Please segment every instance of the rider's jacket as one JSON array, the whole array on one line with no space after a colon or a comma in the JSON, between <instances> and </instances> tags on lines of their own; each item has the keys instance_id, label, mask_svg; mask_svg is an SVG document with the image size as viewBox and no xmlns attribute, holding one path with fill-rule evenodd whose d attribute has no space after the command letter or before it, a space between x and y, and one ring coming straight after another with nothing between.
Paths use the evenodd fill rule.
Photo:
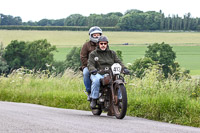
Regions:
<instances>
[{"instance_id":1,"label":"rider's jacket","mask_svg":"<svg viewBox=\"0 0 200 133\"><path fill-rule=\"evenodd\" d=\"M83 45L83 46L81 50L80 57L81 61L81 65L82 71L86 66L87 68L87 63L89 56L90 53L96 49L97 43L95 43L91 41L87 42Z\"/></svg>"},{"instance_id":2,"label":"rider's jacket","mask_svg":"<svg viewBox=\"0 0 200 133\"><path fill-rule=\"evenodd\" d=\"M90 53L88 61L88 65L87 65L90 72L91 72L95 70L100 71L100 74L104 74L104 72L99 70L104 70L109 68L115 63L119 63L122 67L122 71L124 68L124 66L121 61L117 56L115 52L114 51L109 49L109 46L106 47L108 48L104 51L102 51L99 47L98 45L96 49L97 50L95 50Z\"/></svg>"}]
</instances>

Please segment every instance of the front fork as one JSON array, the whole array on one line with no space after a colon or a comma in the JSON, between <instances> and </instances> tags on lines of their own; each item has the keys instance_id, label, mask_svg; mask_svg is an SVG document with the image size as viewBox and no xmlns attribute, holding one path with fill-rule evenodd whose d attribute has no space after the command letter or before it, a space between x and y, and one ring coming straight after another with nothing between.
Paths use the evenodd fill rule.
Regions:
<instances>
[{"instance_id":1,"label":"front fork","mask_svg":"<svg viewBox=\"0 0 200 133\"><path fill-rule=\"evenodd\" d=\"M111 86L112 99L112 103L115 103L113 102L117 100L115 100L114 89L113 84L114 86L113 82Z\"/></svg>"},{"instance_id":2,"label":"front fork","mask_svg":"<svg viewBox=\"0 0 200 133\"><path fill-rule=\"evenodd\" d=\"M115 95L116 92L114 91L120 91L118 90L113 90L117 88L114 88L114 85L119 84L117 85L123 84L125 83L121 80L123 79L120 79L120 75L116 75L115 80L112 84L111 86L112 98L112 103L113 101L114 105L117 105L119 101L118 98L118 96L120 94L116 93L119 94L117 95Z\"/></svg>"}]
</instances>

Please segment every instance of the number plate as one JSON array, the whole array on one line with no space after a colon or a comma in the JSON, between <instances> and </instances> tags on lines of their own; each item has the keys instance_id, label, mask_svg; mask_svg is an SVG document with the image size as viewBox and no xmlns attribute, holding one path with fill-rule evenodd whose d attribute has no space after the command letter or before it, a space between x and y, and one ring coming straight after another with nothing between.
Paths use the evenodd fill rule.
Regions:
<instances>
[{"instance_id":1,"label":"number plate","mask_svg":"<svg viewBox=\"0 0 200 133\"><path fill-rule=\"evenodd\" d=\"M118 63L114 63L111 67L112 71L114 75L122 73L121 72L121 68L122 68L120 64Z\"/></svg>"}]
</instances>

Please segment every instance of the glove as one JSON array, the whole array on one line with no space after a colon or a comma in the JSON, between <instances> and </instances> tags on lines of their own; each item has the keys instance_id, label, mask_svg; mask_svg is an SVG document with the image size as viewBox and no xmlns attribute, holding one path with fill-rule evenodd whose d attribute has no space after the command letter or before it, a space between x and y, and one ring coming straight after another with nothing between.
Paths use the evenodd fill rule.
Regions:
<instances>
[{"instance_id":1,"label":"glove","mask_svg":"<svg viewBox=\"0 0 200 133\"><path fill-rule=\"evenodd\" d=\"M97 70L94 70L90 72L91 74L96 75L97 74Z\"/></svg>"},{"instance_id":2,"label":"glove","mask_svg":"<svg viewBox=\"0 0 200 133\"><path fill-rule=\"evenodd\" d=\"M123 73L128 75L129 73L130 75L130 71L129 70L125 68L123 71Z\"/></svg>"}]
</instances>

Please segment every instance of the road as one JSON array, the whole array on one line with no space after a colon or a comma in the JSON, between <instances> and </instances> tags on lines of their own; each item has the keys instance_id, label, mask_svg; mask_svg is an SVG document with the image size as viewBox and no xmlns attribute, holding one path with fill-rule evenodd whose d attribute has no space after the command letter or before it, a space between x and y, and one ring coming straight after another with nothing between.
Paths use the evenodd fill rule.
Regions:
<instances>
[{"instance_id":1,"label":"road","mask_svg":"<svg viewBox=\"0 0 200 133\"><path fill-rule=\"evenodd\" d=\"M0 102L0 133L200 133L200 128L197 128L166 123L149 120L144 119L135 117L130 117L126 116L123 120L119 120L114 117L107 117L104 113L100 116L93 116L91 112L87 111L55 108L38 105L22 103L4 102Z\"/></svg>"}]
</instances>

